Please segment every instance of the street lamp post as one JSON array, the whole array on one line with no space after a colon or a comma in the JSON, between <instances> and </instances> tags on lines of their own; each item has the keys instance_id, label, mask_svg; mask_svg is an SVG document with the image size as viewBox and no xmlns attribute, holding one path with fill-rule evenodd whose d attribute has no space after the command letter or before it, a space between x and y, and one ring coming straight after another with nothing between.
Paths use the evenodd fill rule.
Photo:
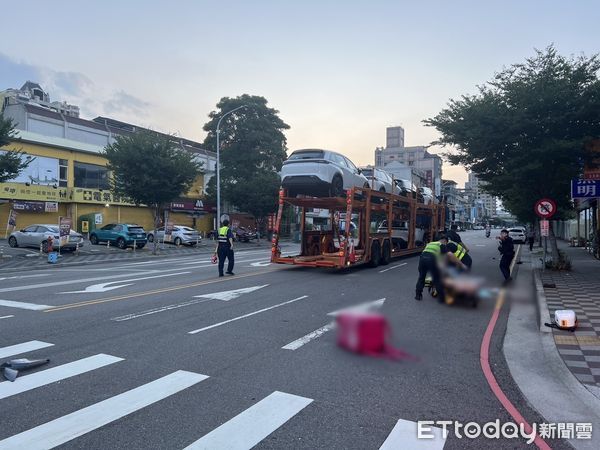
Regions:
<instances>
[{"instance_id":1,"label":"street lamp post","mask_svg":"<svg viewBox=\"0 0 600 450\"><path fill-rule=\"evenodd\" d=\"M216 179L217 199L217 221L216 228L218 229L221 219L221 214L220 191L220 124L223 119L228 115L242 108L247 107L247 105L242 105L229 111L222 115L217 124L216 131L216 152L217 156L216 167L216 173L217 181Z\"/></svg>"}]
</instances>

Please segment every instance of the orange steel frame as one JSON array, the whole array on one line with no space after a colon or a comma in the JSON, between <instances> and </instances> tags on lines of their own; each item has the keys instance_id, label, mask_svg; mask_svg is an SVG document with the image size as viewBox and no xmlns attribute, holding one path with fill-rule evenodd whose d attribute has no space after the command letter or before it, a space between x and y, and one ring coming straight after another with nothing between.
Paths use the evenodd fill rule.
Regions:
<instances>
[{"instance_id":1,"label":"orange steel frame","mask_svg":"<svg viewBox=\"0 0 600 450\"><path fill-rule=\"evenodd\" d=\"M383 193L367 188L354 187L348 190L345 199L341 197L315 198L311 197L293 198L285 197L285 191L281 189L279 195L279 204L274 232L272 240L271 262L276 263L315 267L341 268L369 263L374 242L382 249L387 242L391 249L391 258L422 252L422 247L416 247L415 242L416 220L417 215L430 215L429 241L444 222L444 205L427 205L418 203L416 199L395 194ZM345 242L341 242L339 251L309 256L304 255L306 233L305 228L306 208L329 209L333 225L334 210L346 212ZM300 207L302 212L300 228L301 236L301 254L296 256L282 257L279 242L282 213L286 204ZM394 251L392 240L392 225L395 213L402 216L402 212L408 212L408 228L408 248ZM350 244L350 224L353 211L359 214L359 239L362 249L354 249L355 255L351 254ZM387 233L370 232L372 212L384 212L387 219L388 228Z\"/></svg>"}]
</instances>

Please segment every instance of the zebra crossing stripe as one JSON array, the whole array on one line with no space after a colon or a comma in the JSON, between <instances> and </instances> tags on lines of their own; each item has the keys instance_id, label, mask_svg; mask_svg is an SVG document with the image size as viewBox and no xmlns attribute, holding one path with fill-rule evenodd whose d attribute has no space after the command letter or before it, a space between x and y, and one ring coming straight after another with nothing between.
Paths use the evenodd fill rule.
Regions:
<instances>
[{"instance_id":1,"label":"zebra crossing stripe","mask_svg":"<svg viewBox=\"0 0 600 450\"><path fill-rule=\"evenodd\" d=\"M393 450L400 449L423 450L443 450L446 438L443 436L442 429L437 427L429 426L425 429L427 435L434 435L433 439L418 438L418 431L416 422L409 421L400 419L396 424L379 450Z\"/></svg>"},{"instance_id":2,"label":"zebra crossing stripe","mask_svg":"<svg viewBox=\"0 0 600 450\"><path fill-rule=\"evenodd\" d=\"M312 402L312 399L302 397L277 391L276 391L190 445L185 450L215 449L244 450L250 449L276 430Z\"/></svg>"},{"instance_id":3,"label":"zebra crossing stripe","mask_svg":"<svg viewBox=\"0 0 600 450\"><path fill-rule=\"evenodd\" d=\"M28 375L20 377L14 382L5 381L0 383L0 399L2 399L65 379L118 362L124 360L121 358L104 354L100 354L55 367Z\"/></svg>"},{"instance_id":4,"label":"zebra crossing stripe","mask_svg":"<svg viewBox=\"0 0 600 450\"><path fill-rule=\"evenodd\" d=\"M28 352L48 347L55 345L53 344L35 340L23 343L5 347L0 348L0 359L3 358Z\"/></svg>"},{"instance_id":5,"label":"zebra crossing stripe","mask_svg":"<svg viewBox=\"0 0 600 450\"><path fill-rule=\"evenodd\" d=\"M208 376L185 371L177 371L166 376L95 404L8 438L0 442L0 450L11 450L17 448L32 450L50 449L63 444L165 398L175 394L208 378Z\"/></svg>"}]
</instances>

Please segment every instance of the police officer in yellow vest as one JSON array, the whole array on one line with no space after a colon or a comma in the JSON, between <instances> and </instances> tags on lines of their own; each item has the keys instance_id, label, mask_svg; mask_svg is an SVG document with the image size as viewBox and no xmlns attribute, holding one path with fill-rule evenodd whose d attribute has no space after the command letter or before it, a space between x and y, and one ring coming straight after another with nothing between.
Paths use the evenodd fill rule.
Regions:
<instances>
[{"instance_id":1,"label":"police officer in yellow vest","mask_svg":"<svg viewBox=\"0 0 600 450\"><path fill-rule=\"evenodd\" d=\"M469 254L467 248L461 243L456 242L449 240L447 244L448 253L452 253L459 261L467 267L467 270L470 270L472 266L472 259ZM456 265L455 263L451 265Z\"/></svg>"},{"instance_id":2,"label":"police officer in yellow vest","mask_svg":"<svg viewBox=\"0 0 600 450\"><path fill-rule=\"evenodd\" d=\"M219 277L224 277L223 272L226 257L228 261L228 265L226 273L230 275L234 275L233 271L234 263L233 240L233 234L229 226L229 221L226 217L222 222L222 226L218 231L218 239L217 246L214 253L218 256L218 263Z\"/></svg>"},{"instance_id":3,"label":"police officer in yellow vest","mask_svg":"<svg viewBox=\"0 0 600 450\"><path fill-rule=\"evenodd\" d=\"M438 299L441 303L445 301L444 294L444 288L441 277L439 265L443 260L445 254L453 262L459 266L465 268L464 264L452 253L449 253L447 236L441 235L438 240L428 243L420 256L418 269L419 275L416 287L416 293L415 300L422 300L422 294L425 284L425 280L427 273L431 273L433 285L438 293Z\"/></svg>"}]
</instances>

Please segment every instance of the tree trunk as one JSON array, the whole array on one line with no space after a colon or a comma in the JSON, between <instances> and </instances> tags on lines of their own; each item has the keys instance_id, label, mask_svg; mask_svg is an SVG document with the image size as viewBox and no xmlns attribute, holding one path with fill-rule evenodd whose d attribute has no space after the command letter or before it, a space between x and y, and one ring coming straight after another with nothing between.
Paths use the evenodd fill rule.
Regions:
<instances>
[{"instance_id":1,"label":"tree trunk","mask_svg":"<svg viewBox=\"0 0 600 450\"><path fill-rule=\"evenodd\" d=\"M556 237L554 233L553 224L554 223L550 222L549 231L549 235L551 247L552 260L554 265L558 265L560 259Z\"/></svg>"},{"instance_id":2,"label":"tree trunk","mask_svg":"<svg viewBox=\"0 0 600 450\"><path fill-rule=\"evenodd\" d=\"M158 244L157 229L158 229L160 225L161 215L161 205L156 205L154 208L154 226L153 237L154 235L152 254L156 255L158 251ZM166 228L166 223L165 226Z\"/></svg>"}]
</instances>

